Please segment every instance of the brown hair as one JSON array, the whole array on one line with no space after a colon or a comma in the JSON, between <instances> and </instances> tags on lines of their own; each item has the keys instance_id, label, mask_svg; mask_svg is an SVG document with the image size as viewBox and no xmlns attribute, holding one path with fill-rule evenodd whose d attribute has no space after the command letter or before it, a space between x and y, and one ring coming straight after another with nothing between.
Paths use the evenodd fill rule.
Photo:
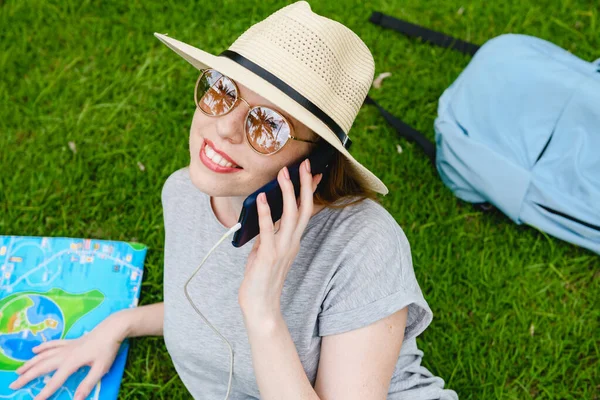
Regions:
<instances>
[{"instance_id":1,"label":"brown hair","mask_svg":"<svg viewBox=\"0 0 600 400\"><path fill-rule=\"evenodd\" d=\"M365 180L353 167L348 159L336 150L332 159L329 167L318 186L313 197L314 204L339 209L363 201L367 198L381 204L378 193L369 188ZM320 136L311 131L314 141L315 139L320 145L323 140ZM354 197L359 197L350 202L345 201Z\"/></svg>"}]
</instances>

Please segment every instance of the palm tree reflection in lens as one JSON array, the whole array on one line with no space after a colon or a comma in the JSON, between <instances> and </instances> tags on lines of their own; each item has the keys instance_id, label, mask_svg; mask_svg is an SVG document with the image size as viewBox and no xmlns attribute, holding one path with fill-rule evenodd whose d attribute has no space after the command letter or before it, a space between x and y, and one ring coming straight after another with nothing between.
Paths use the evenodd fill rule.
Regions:
<instances>
[{"instance_id":1,"label":"palm tree reflection in lens","mask_svg":"<svg viewBox=\"0 0 600 400\"><path fill-rule=\"evenodd\" d=\"M230 79L213 70L207 70L204 74L200 82L197 95L200 100L200 106L203 111L212 115L220 115L228 112L235 102L237 98L237 94L236 87Z\"/></svg>"},{"instance_id":2,"label":"palm tree reflection in lens","mask_svg":"<svg viewBox=\"0 0 600 400\"><path fill-rule=\"evenodd\" d=\"M246 121L246 127L248 138L252 147L261 153L266 154L273 153L279 150L287 141L290 134L290 129L286 121L275 111L263 106L257 106L251 110Z\"/></svg>"}]
</instances>

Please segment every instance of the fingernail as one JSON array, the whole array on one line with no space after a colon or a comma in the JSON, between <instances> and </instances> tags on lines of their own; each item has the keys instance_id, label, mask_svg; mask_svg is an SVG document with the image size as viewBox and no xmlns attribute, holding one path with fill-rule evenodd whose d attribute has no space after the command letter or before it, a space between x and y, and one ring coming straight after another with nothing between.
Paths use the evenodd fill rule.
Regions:
<instances>
[{"instance_id":1,"label":"fingernail","mask_svg":"<svg viewBox=\"0 0 600 400\"><path fill-rule=\"evenodd\" d=\"M263 192L259 194L259 200L264 204L266 204L266 194Z\"/></svg>"},{"instance_id":2,"label":"fingernail","mask_svg":"<svg viewBox=\"0 0 600 400\"><path fill-rule=\"evenodd\" d=\"M311 173L309 172L311 172L311 168L309 159L307 157L305 165L307 172Z\"/></svg>"},{"instance_id":3,"label":"fingernail","mask_svg":"<svg viewBox=\"0 0 600 400\"><path fill-rule=\"evenodd\" d=\"M288 167L284 167L284 175L288 180L290 179L289 172L287 168Z\"/></svg>"}]
</instances>

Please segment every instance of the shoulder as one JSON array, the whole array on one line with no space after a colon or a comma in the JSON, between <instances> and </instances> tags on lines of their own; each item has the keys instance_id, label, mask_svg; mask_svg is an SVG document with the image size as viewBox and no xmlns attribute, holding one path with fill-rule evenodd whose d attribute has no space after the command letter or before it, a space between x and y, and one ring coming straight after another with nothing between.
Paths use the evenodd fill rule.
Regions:
<instances>
[{"instance_id":1,"label":"shoulder","mask_svg":"<svg viewBox=\"0 0 600 400\"><path fill-rule=\"evenodd\" d=\"M408 306L407 328L405 334L405 341L421 333L431 321L432 314L422 294L414 272L410 247L405 233L392 215L380 204L368 198L360 202L332 212L327 225L332 227L323 234L322 254L331 259L332 274L325 291L320 320L320 335L333 334L364 326L389 315L393 312Z\"/></svg>"},{"instance_id":2,"label":"shoulder","mask_svg":"<svg viewBox=\"0 0 600 400\"><path fill-rule=\"evenodd\" d=\"M164 182L161 192L161 198L163 206L172 199L184 196L187 191L194 188L189 175L189 167L186 166L171 173ZM192 190L192 192L200 192L197 190Z\"/></svg>"},{"instance_id":3,"label":"shoulder","mask_svg":"<svg viewBox=\"0 0 600 400\"><path fill-rule=\"evenodd\" d=\"M391 274L400 278L403 287L412 290L416 285L412 262L411 246L402 228L388 210L380 204L370 199L366 199L360 202L336 211L330 229L326 229L324 247L329 250L335 249L334 254L339 264L338 268L356 276L366 276L378 275L382 278Z\"/></svg>"},{"instance_id":4,"label":"shoulder","mask_svg":"<svg viewBox=\"0 0 600 400\"><path fill-rule=\"evenodd\" d=\"M364 200L347 206L342 209L334 211L331 223L331 234L341 237L344 241L353 246L361 245L378 246L376 247L387 246L399 247L405 251L410 251L408 240L402 228L388 210L380 204L373 200L369 199Z\"/></svg>"}]
</instances>

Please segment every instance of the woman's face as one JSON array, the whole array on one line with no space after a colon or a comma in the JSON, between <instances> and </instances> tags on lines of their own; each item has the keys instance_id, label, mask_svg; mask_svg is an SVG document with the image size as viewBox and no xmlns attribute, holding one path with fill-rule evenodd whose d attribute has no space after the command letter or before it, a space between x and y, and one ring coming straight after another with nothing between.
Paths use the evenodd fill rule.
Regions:
<instances>
[{"instance_id":1,"label":"woman's face","mask_svg":"<svg viewBox=\"0 0 600 400\"><path fill-rule=\"evenodd\" d=\"M255 152L246 141L244 127L248 106L243 101L238 100L233 108L228 114L217 117L206 116L196 107L190 131L189 144L191 161L189 169L192 182L198 189L207 194L214 197L237 196L247 196L276 177L279 171L283 166L292 164L307 157L312 145L308 143L290 139L280 151L272 155L262 155ZM309 140L313 139L311 131L304 125L262 97L237 82L240 94L251 106L262 105L272 108L287 118L293 126L295 136ZM240 167L232 172L230 168L223 168L215 172L215 165L211 164L205 152L207 144L218 152L226 154L233 163ZM209 155L213 153L208 149Z\"/></svg>"}]
</instances>

